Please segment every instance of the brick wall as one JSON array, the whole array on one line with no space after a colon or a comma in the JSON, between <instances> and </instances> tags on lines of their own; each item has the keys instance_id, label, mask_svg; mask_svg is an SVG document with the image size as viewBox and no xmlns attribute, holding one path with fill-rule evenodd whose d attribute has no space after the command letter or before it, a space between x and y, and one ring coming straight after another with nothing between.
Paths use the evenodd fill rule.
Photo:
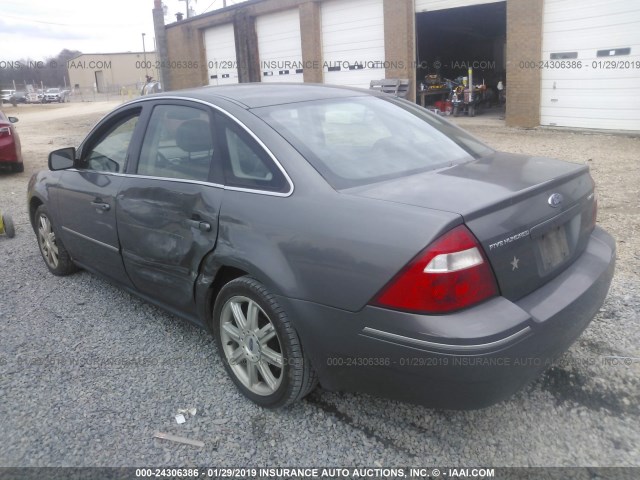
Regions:
<instances>
[{"instance_id":1,"label":"brick wall","mask_svg":"<svg viewBox=\"0 0 640 480\"><path fill-rule=\"evenodd\" d=\"M540 101L541 71L537 69L530 69L520 68L520 61L540 61L542 53L542 29L544 0L507 0L507 76L506 80L507 88L507 101L506 122L508 126L533 127L540 125Z\"/></svg>"},{"instance_id":2,"label":"brick wall","mask_svg":"<svg viewBox=\"0 0 640 480\"><path fill-rule=\"evenodd\" d=\"M408 99L415 101L415 75L414 60L416 56L415 51L415 9L413 0L385 0L383 5L384 11L385 53L385 60L388 64L385 74L386 78L410 79Z\"/></svg>"},{"instance_id":3,"label":"brick wall","mask_svg":"<svg viewBox=\"0 0 640 480\"><path fill-rule=\"evenodd\" d=\"M242 37L242 42L236 43L240 82L260 81L259 63L255 25L255 18L260 15L295 8L300 10L300 19L303 61L312 67L315 61L319 68L304 68L304 82L322 83L324 76L322 65L321 0L264 0L237 4L239 5L165 26L169 64L173 65L180 60L199 64L199 68L170 68L168 72L169 84L172 89L188 88L208 84L206 64L206 54L203 41L205 29L215 26L233 22L237 39ZM411 82L409 99L414 97L415 84L413 64L415 56L415 17L413 0L382 0L385 16L385 57L391 63L385 72L386 78L408 78Z\"/></svg>"},{"instance_id":4,"label":"brick wall","mask_svg":"<svg viewBox=\"0 0 640 480\"><path fill-rule=\"evenodd\" d=\"M212 26L234 23L237 38L244 39L236 45L240 82L260 81L260 77L255 18L260 15L295 8L299 8L303 59L306 63L322 62L321 0L265 0L248 2L166 26L167 49L170 66L177 61L197 62L200 68L169 68L168 75L170 88L176 89L207 85L206 54L203 41L204 30ZM507 0L507 104L506 121L509 126L533 127L540 124L540 92L541 72L535 69L522 69L519 65L521 61L541 59L542 44L543 0ZM415 101L415 23L414 0L383 0L385 20L385 58L390 63L385 73L387 78L408 78L411 82L409 98ZM322 83L324 75L321 68L304 68L304 82Z\"/></svg>"},{"instance_id":5,"label":"brick wall","mask_svg":"<svg viewBox=\"0 0 640 480\"><path fill-rule=\"evenodd\" d=\"M323 83L324 79L324 72L322 66L322 33L320 2L307 2L300 5L299 9L302 46L302 54L305 62L312 66L311 68L305 68L303 74L304 81L311 83ZM317 64L318 68L312 68Z\"/></svg>"}]
</instances>

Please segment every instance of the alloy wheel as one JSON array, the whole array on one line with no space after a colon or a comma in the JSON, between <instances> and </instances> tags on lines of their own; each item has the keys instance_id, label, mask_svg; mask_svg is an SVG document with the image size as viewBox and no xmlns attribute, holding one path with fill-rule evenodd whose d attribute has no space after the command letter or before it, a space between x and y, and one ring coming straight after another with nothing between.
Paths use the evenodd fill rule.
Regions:
<instances>
[{"instance_id":1,"label":"alloy wheel","mask_svg":"<svg viewBox=\"0 0 640 480\"><path fill-rule=\"evenodd\" d=\"M38 219L38 242L44 258L50 268L55 269L58 267L59 261L59 252L57 247L55 234L52 228L51 222L47 216L41 214Z\"/></svg>"},{"instance_id":2,"label":"alloy wheel","mask_svg":"<svg viewBox=\"0 0 640 480\"><path fill-rule=\"evenodd\" d=\"M281 385L284 374L283 350L275 328L269 317L259 305L251 299L243 296L234 296L227 301L223 307L220 317L220 338L226 360L234 374L246 388L257 395L266 396L274 394Z\"/></svg>"}]
</instances>

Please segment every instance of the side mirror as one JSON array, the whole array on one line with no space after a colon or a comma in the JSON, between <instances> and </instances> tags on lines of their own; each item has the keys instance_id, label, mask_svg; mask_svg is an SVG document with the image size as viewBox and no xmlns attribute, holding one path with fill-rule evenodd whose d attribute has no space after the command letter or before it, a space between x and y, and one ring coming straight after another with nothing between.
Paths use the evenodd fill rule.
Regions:
<instances>
[{"instance_id":1,"label":"side mirror","mask_svg":"<svg viewBox=\"0 0 640 480\"><path fill-rule=\"evenodd\" d=\"M62 170L68 169L74 167L75 163L76 150L72 147L57 150L50 153L48 159L48 163L49 169L53 171Z\"/></svg>"},{"instance_id":2,"label":"side mirror","mask_svg":"<svg viewBox=\"0 0 640 480\"><path fill-rule=\"evenodd\" d=\"M16 117L11 116L9 117L8 118L9 122L12 123L16 123L20 120Z\"/></svg>"}]
</instances>

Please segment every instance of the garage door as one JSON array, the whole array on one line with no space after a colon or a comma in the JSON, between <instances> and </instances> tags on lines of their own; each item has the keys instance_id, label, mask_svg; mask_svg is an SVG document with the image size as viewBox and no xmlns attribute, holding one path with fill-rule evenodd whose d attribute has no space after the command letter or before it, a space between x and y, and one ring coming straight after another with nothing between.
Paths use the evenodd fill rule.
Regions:
<instances>
[{"instance_id":1,"label":"garage door","mask_svg":"<svg viewBox=\"0 0 640 480\"><path fill-rule=\"evenodd\" d=\"M262 82L303 82L303 73L299 10L293 9L286 11L257 17L256 25Z\"/></svg>"},{"instance_id":2,"label":"garage door","mask_svg":"<svg viewBox=\"0 0 640 480\"><path fill-rule=\"evenodd\" d=\"M640 97L638 93L640 85L640 3L623 0L546 0L544 13L541 100L541 125L605 129L640 130Z\"/></svg>"},{"instance_id":3,"label":"garage door","mask_svg":"<svg viewBox=\"0 0 640 480\"><path fill-rule=\"evenodd\" d=\"M322 3L322 40L324 63L325 83L368 88L371 80L385 79L384 63L385 59L383 0L332 0Z\"/></svg>"},{"instance_id":4,"label":"garage door","mask_svg":"<svg viewBox=\"0 0 640 480\"><path fill-rule=\"evenodd\" d=\"M454 8L493 3L505 0L415 0L416 12L422 12L431 11Z\"/></svg>"},{"instance_id":5,"label":"garage door","mask_svg":"<svg viewBox=\"0 0 640 480\"><path fill-rule=\"evenodd\" d=\"M207 29L204 33L204 39L206 54L208 71L209 85L221 85L238 83L238 76L234 29L233 24L226 24Z\"/></svg>"}]
</instances>

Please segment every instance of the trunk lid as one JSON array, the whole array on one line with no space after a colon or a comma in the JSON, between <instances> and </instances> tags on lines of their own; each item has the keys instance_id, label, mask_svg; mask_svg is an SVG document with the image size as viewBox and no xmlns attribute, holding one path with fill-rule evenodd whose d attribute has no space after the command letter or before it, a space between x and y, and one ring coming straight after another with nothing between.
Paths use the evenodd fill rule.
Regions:
<instances>
[{"instance_id":1,"label":"trunk lid","mask_svg":"<svg viewBox=\"0 0 640 480\"><path fill-rule=\"evenodd\" d=\"M536 289L567 267L586 247L592 228L592 220L595 198L592 181L586 166L540 157L531 157L497 152L490 156L464 164L380 183L343 190L344 193L456 213L462 216L464 222L479 240L495 273L502 295L511 300L516 300Z\"/></svg>"}]
</instances>

